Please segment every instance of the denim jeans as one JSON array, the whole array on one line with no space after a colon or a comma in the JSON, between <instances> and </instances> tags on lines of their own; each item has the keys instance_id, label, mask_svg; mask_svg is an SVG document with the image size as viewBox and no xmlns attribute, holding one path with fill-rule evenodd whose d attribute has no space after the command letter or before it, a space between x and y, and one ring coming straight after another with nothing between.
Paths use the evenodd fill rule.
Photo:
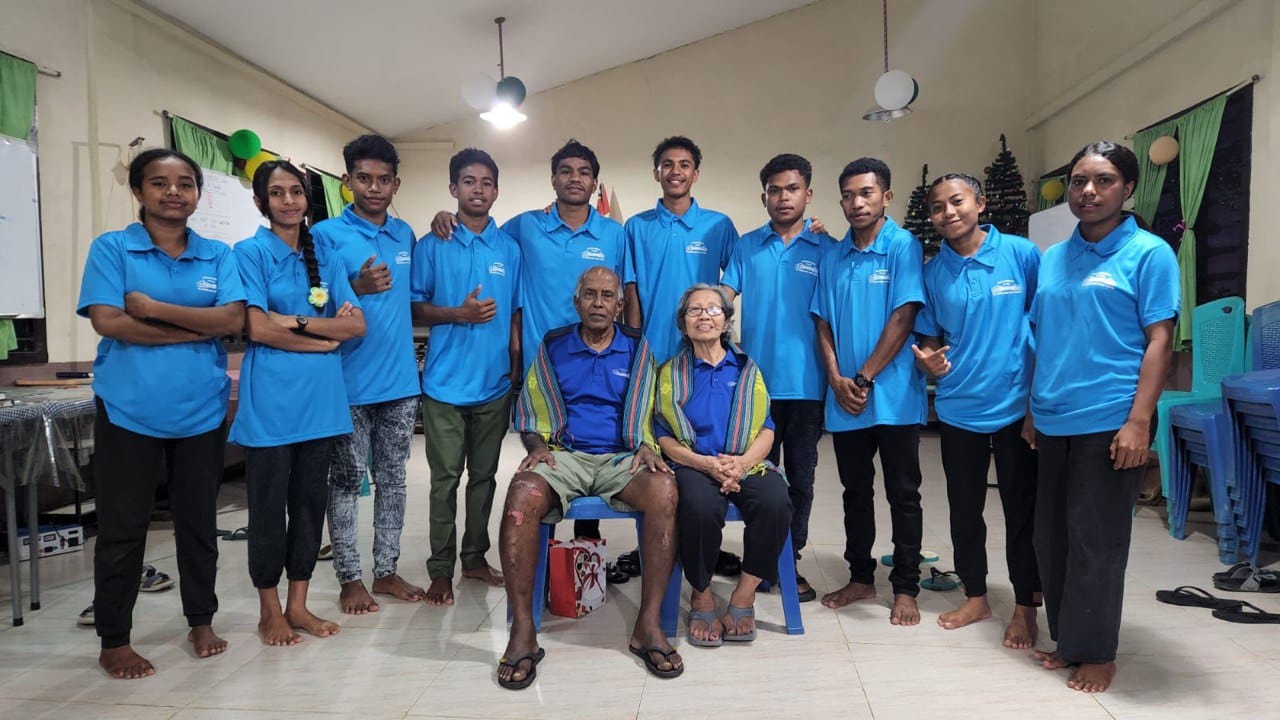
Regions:
<instances>
[{"instance_id":1,"label":"denim jeans","mask_svg":"<svg viewBox=\"0 0 1280 720\"><path fill-rule=\"evenodd\" d=\"M371 470L374 487L374 578L396 574L405 512L405 467L409 457L419 401L417 396L391 401L350 407L354 432L337 438L333 445L330 478L328 518L335 573L340 584L360 579L362 572L357 537L359 488L367 470Z\"/></svg>"}]
</instances>

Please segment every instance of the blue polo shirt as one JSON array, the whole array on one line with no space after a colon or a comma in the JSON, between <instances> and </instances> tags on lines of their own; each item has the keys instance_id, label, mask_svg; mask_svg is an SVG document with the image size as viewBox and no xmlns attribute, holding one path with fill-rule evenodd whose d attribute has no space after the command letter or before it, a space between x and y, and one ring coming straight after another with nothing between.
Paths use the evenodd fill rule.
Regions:
<instances>
[{"instance_id":1,"label":"blue polo shirt","mask_svg":"<svg viewBox=\"0 0 1280 720\"><path fill-rule=\"evenodd\" d=\"M681 293L696 283L717 284L738 239L738 234L731 220L725 214L701 208L695 199L684 214L678 216L666 208L659 199L655 207L632 217L626 221L626 259L624 283L635 283L643 311L643 333L653 349L656 361L660 363L670 358L680 347L681 337L676 324L676 313Z\"/></svg>"},{"instance_id":2,"label":"blue polo shirt","mask_svg":"<svg viewBox=\"0 0 1280 720\"><path fill-rule=\"evenodd\" d=\"M240 371L238 408L228 440L245 447L273 447L353 432L344 381L341 350L325 353L287 351L250 341ZM349 283L342 260L325 247L315 247L321 283L329 292L329 301L322 310L307 302L310 285L302 255L290 248L267 227L261 227L254 236L237 244L234 250L247 298L247 307L286 314L329 318L347 301L360 308L360 302Z\"/></svg>"},{"instance_id":3,"label":"blue polo shirt","mask_svg":"<svg viewBox=\"0 0 1280 720\"><path fill-rule=\"evenodd\" d=\"M699 454L713 457L724 452L734 394L741 374L741 368L738 357L732 352L727 352L724 358L716 365L697 358L693 362L689 395L682 409L695 435L693 451ZM659 437L673 437L673 432L660 420L655 420L655 434ZM766 417L763 427L771 430L775 427L771 417Z\"/></svg>"},{"instance_id":4,"label":"blue polo shirt","mask_svg":"<svg viewBox=\"0 0 1280 720\"><path fill-rule=\"evenodd\" d=\"M994 226L984 225L987 236L973 257L961 257L944 241L935 260L924 266L925 307L917 315L915 330L919 335L939 337L950 349L946 354L952 365L951 371L936 380L935 411L942 422L976 433L992 433L1026 416L1033 364L1027 314L1036 291L1040 252L1027 238L1001 234Z\"/></svg>"},{"instance_id":5,"label":"blue polo shirt","mask_svg":"<svg viewBox=\"0 0 1280 720\"><path fill-rule=\"evenodd\" d=\"M623 229L620 224L590 208L587 221L576 230L571 229L560 217L557 206L553 204L551 211L531 210L509 219L501 229L518 243L522 255L521 286L523 372L527 373L543 337L551 330L578 322L579 318L573 304L573 295L577 279L585 270L598 265L606 266L622 277L625 245Z\"/></svg>"},{"instance_id":6,"label":"blue polo shirt","mask_svg":"<svg viewBox=\"0 0 1280 720\"><path fill-rule=\"evenodd\" d=\"M415 245L412 269L412 302L449 307L459 307L476 287L480 287L479 300L493 299L497 303L494 319L482 324L462 323L439 324L432 327L421 385L422 392L439 402L461 406L470 406L492 401L509 391L511 318L518 306L521 258L518 246L491 219L485 229L477 235L461 224L455 229L452 242L443 242L430 233Z\"/></svg>"},{"instance_id":7,"label":"blue polo shirt","mask_svg":"<svg viewBox=\"0 0 1280 720\"><path fill-rule=\"evenodd\" d=\"M872 243L864 250L859 250L854 243L851 229L841 242L830 245L822 261L810 312L831 325L841 375L852 378L872 352L894 310L909 303L924 303L921 245L910 232L898 226L892 218L886 217L884 225ZM926 420L927 405L924 375L916 367L909 337L902 349L876 377L865 412L854 416L840 407L833 392L828 391L825 406L826 428L833 432L861 429L878 425L923 424Z\"/></svg>"},{"instance_id":8,"label":"blue polo shirt","mask_svg":"<svg viewBox=\"0 0 1280 720\"><path fill-rule=\"evenodd\" d=\"M167 345L142 345L104 337L99 342L94 367L93 392L103 401L112 423L136 433L159 438L193 437L221 426L226 416L230 385L226 372L226 354L218 337ZM88 318L91 305L102 305L125 310L125 294L137 290L158 301L190 307L214 307L245 300L245 295L230 247L187 230L187 247L176 260L154 245L145 227L135 222L122 231L105 233L91 244L85 268L76 313Z\"/></svg>"},{"instance_id":9,"label":"blue polo shirt","mask_svg":"<svg viewBox=\"0 0 1280 720\"><path fill-rule=\"evenodd\" d=\"M1139 371L1146 347L1145 328L1160 321L1176 318L1180 310L1179 271L1175 254L1165 240L1140 229L1131 215L1101 240L1093 244L1082 239L1078 226L1070 239L1050 247L1044 254L1039 275L1039 286L1029 314L1036 348L1036 364L1031 393L1032 412L1037 429L1048 435L1067 436L1116 430L1126 422L1136 396Z\"/></svg>"},{"instance_id":10,"label":"blue polo shirt","mask_svg":"<svg viewBox=\"0 0 1280 720\"><path fill-rule=\"evenodd\" d=\"M743 236L734 249L721 281L741 296L741 348L761 367L771 398L781 400L822 400L826 389L826 379L816 348L816 333L809 309L826 245L835 243L829 237L812 233L806 219L804 230L788 244L767 224Z\"/></svg>"},{"instance_id":11,"label":"blue polo shirt","mask_svg":"<svg viewBox=\"0 0 1280 720\"><path fill-rule=\"evenodd\" d=\"M620 327L615 326L614 336L609 346L598 352L587 346L580 336L580 322L567 332L553 334L547 338L546 348L559 385L559 390L566 409L566 427L563 438L565 448L591 454L617 453L626 450L622 435L622 414L637 340L625 334Z\"/></svg>"},{"instance_id":12,"label":"blue polo shirt","mask_svg":"<svg viewBox=\"0 0 1280 720\"><path fill-rule=\"evenodd\" d=\"M366 335L343 342L341 346L345 384L350 405L366 405L416 396L418 392L418 373L414 348L412 319L409 305L411 260L415 237L412 228L403 220L389 216L381 227L358 216L349 203L339 216L320 222L311 231L317 245L334 251L343 263L349 281L354 282L363 263L371 256L375 256L374 265L386 263L391 273L392 287L384 292L361 296L360 303L366 324Z\"/></svg>"}]
</instances>

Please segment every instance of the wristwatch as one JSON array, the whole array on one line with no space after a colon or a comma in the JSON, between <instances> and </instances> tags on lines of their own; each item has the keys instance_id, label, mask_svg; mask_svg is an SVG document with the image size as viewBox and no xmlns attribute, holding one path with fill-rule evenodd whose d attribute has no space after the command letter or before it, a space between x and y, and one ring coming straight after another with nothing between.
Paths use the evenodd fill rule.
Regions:
<instances>
[{"instance_id":1,"label":"wristwatch","mask_svg":"<svg viewBox=\"0 0 1280 720\"><path fill-rule=\"evenodd\" d=\"M305 330L309 321L307 317L302 315L297 315L295 318L296 325L298 330Z\"/></svg>"},{"instance_id":2,"label":"wristwatch","mask_svg":"<svg viewBox=\"0 0 1280 720\"><path fill-rule=\"evenodd\" d=\"M853 379L855 385L860 388L869 389L874 386L874 380L868 378L860 372Z\"/></svg>"}]
</instances>

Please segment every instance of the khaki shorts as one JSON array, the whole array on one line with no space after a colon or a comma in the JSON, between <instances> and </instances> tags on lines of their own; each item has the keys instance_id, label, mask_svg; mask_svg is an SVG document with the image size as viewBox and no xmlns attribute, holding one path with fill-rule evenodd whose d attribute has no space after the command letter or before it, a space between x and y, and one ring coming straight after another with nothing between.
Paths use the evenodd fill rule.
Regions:
<instances>
[{"instance_id":1,"label":"khaki shorts","mask_svg":"<svg viewBox=\"0 0 1280 720\"><path fill-rule=\"evenodd\" d=\"M635 454L631 452L596 454L559 450L551 452L555 462L555 469L542 462L531 471L543 478L560 499L560 508L551 508L542 522L557 523L563 518L563 512L575 498L589 496L598 496L617 512L635 512L635 509L616 497L630 482L638 472L630 469Z\"/></svg>"}]
</instances>

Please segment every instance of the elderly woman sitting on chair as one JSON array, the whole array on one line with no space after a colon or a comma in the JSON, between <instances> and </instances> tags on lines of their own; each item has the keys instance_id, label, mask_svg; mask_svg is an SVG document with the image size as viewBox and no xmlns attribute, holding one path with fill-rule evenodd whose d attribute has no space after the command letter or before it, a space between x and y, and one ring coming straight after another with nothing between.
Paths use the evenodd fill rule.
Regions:
<instances>
[{"instance_id":1,"label":"elderly woman sitting on chair","mask_svg":"<svg viewBox=\"0 0 1280 720\"><path fill-rule=\"evenodd\" d=\"M690 644L701 647L719 647L724 641L749 642L755 638L754 599L761 580L776 582L777 562L791 523L792 509L785 480L776 468L765 462L775 435L769 413L769 398L759 367L729 340L733 305L719 288L699 283L683 292L675 319L683 337L681 348L659 371L659 393L655 429L660 446L673 465L679 493L677 512L680 560L692 589L688 624ZM723 527L730 500L738 508L746 523L742 571L723 616L718 613L710 583L721 544Z\"/></svg>"}]
</instances>

